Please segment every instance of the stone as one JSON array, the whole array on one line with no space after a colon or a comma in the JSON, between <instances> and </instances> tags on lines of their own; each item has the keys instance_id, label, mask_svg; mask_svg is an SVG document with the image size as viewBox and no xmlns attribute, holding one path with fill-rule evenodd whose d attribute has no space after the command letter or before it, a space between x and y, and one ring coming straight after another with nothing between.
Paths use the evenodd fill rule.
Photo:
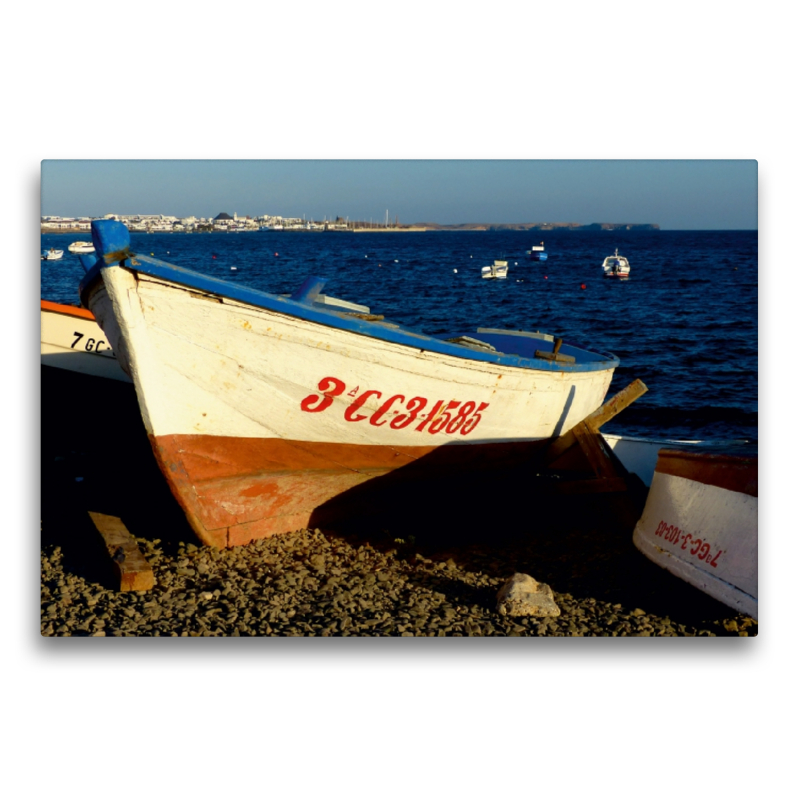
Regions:
<instances>
[{"instance_id":1,"label":"stone","mask_svg":"<svg viewBox=\"0 0 800 800\"><path fill-rule=\"evenodd\" d=\"M497 596L497 609L500 614L515 616L554 617L560 615L560 610L555 602L552 590L548 585L539 583L529 575L521 573L515 573L499 590Z\"/></svg>"}]
</instances>

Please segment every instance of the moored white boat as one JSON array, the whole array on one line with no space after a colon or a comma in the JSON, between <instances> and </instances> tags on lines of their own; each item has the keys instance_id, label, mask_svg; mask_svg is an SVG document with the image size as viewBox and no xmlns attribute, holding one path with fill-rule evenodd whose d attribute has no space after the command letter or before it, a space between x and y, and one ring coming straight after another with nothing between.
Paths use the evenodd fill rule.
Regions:
<instances>
[{"instance_id":1,"label":"moored white boat","mask_svg":"<svg viewBox=\"0 0 800 800\"><path fill-rule=\"evenodd\" d=\"M131 379L120 367L104 333L97 324L92 313L87 309L41 300L41 365L130 383Z\"/></svg>"},{"instance_id":2,"label":"moored white boat","mask_svg":"<svg viewBox=\"0 0 800 800\"><path fill-rule=\"evenodd\" d=\"M627 278L630 274L630 265L627 259L618 255L618 249L615 249L615 254L604 259L602 266L604 277L610 277Z\"/></svg>"},{"instance_id":3,"label":"moored white boat","mask_svg":"<svg viewBox=\"0 0 800 800\"><path fill-rule=\"evenodd\" d=\"M57 260L63 258L64 251L53 248L50 248L42 251L42 260Z\"/></svg>"},{"instance_id":4,"label":"moored white boat","mask_svg":"<svg viewBox=\"0 0 800 800\"><path fill-rule=\"evenodd\" d=\"M555 355L552 335L515 331L488 331L438 338L415 333L373 315L315 302L324 281L313 278L289 298L249 289L130 252L129 234L122 224L105 220L91 223L98 261L81 283L81 298L94 314L135 385L145 426L161 469L199 538L206 544L229 546L319 523L362 503L364 495L350 490L375 487L391 473L441 475L441 468L486 470L526 460L551 437L567 430L601 405L618 362L614 356L560 342Z\"/></svg>"},{"instance_id":5,"label":"moored white boat","mask_svg":"<svg viewBox=\"0 0 800 800\"><path fill-rule=\"evenodd\" d=\"M757 619L758 611L758 488L757 459L663 449L660 453L643 514L634 531L633 541L637 548L652 561L728 606Z\"/></svg>"},{"instance_id":6,"label":"moored white boat","mask_svg":"<svg viewBox=\"0 0 800 800\"><path fill-rule=\"evenodd\" d=\"M541 245L536 245L532 246L530 250L526 251L526 255L532 260L544 261L547 260L547 254L545 251L544 241L539 244Z\"/></svg>"},{"instance_id":7,"label":"moored white boat","mask_svg":"<svg viewBox=\"0 0 800 800\"><path fill-rule=\"evenodd\" d=\"M70 244L67 250L71 253L78 254L88 254L94 252L94 245L90 242L78 241Z\"/></svg>"},{"instance_id":8,"label":"moored white boat","mask_svg":"<svg viewBox=\"0 0 800 800\"><path fill-rule=\"evenodd\" d=\"M506 279L508 272L508 262L505 260L495 260L493 264L481 268L481 277L487 279Z\"/></svg>"}]
</instances>

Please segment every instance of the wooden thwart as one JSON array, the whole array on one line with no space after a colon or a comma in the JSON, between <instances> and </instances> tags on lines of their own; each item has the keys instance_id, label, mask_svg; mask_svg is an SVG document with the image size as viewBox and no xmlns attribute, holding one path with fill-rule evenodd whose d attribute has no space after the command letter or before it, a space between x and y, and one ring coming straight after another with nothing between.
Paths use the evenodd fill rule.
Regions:
<instances>
[{"instance_id":1,"label":"wooden thwart","mask_svg":"<svg viewBox=\"0 0 800 800\"><path fill-rule=\"evenodd\" d=\"M120 580L120 591L145 591L153 588L155 584L154 574L149 564L140 551L134 539L120 519L116 517L90 511L89 516L103 538L117 574Z\"/></svg>"}]
</instances>

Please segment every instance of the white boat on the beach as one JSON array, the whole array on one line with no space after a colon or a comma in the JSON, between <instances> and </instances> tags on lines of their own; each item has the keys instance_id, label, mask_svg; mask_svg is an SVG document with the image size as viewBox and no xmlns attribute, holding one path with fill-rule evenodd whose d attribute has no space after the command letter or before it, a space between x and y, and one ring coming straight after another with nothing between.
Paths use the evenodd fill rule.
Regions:
<instances>
[{"instance_id":1,"label":"white boat on the beach","mask_svg":"<svg viewBox=\"0 0 800 800\"><path fill-rule=\"evenodd\" d=\"M64 254L64 251L53 248L50 248L42 251L42 260L57 260L62 258Z\"/></svg>"},{"instance_id":2,"label":"white boat on the beach","mask_svg":"<svg viewBox=\"0 0 800 800\"><path fill-rule=\"evenodd\" d=\"M91 223L97 258L81 285L81 300L94 314L134 384L146 429L161 470L200 540L207 544L229 547L262 537L345 519L374 506L385 512L386 490L399 488L406 508L417 496L415 487L440 489L444 480L459 480L439 493L440 502L467 509L474 500L460 481L464 475L490 488L493 477L530 461L532 455L601 406L619 360L612 355L583 348L537 332L477 330L434 337L411 331L375 315L316 302L324 281L312 277L289 298L251 289L131 252L129 235L123 224L105 219Z\"/></svg>"},{"instance_id":3,"label":"white boat on the beach","mask_svg":"<svg viewBox=\"0 0 800 800\"><path fill-rule=\"evenodd\" d=\"M123 372L105 335L96 322L92 313L87 309L41 300L41 365L131 383L130 377Z\"/></svg>"},{"instance_id":4,"label":"white boat on the beach","mask_svg":"<svg viewBox=\"0 0 800 800\"><path fill-rule=\"evenodd\" d=\"M79 242L74 242L69 245L68 250L70 253L79 254L88 254L94 252L94 245L90 242L77 241Z\"/></svg>"},{"instance_id":5,"label":"white boat on the beach","mask_svg":"<svg viewBox=\"0 0 800 800\"><path fill-rule=\"evenodd\" d=\"M615 249L615 254L604 259L602 266L604 277L610 277L627 278L630 274L630 265L627 259L618 255L618 249Z\"/></svg>"},{"instance_id":6,"label":"white boat on the beach","mask_svg":"<svg viewBox=\"0 0 800 800\"><path fill-rule=\"evenodd\" d=\"M506 279L508 272L508 262L505 260L495 260L493 264L481 268L481 277L485 279Z\"/></svg>"},{"instance_id":7,"label":"white boat on the beach","mask_svg":"<svg viewBox=\"0 0 800 800\"><path fill-rule=\"evenodd\" d=\"M634 545L648 558L707 594L736 610L758 619L758 480L757 459L664 449L660 453L645 507L633 535Z\"/></svg>"}]
</instances>

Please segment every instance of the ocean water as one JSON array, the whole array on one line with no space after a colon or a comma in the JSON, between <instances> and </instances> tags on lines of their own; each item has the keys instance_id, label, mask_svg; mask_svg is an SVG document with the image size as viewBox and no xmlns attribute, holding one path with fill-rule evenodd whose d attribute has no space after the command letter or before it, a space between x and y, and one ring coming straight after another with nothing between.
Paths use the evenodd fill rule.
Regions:
<instances>
[{"instance_id":1,"label":"ocean water","mask_svg":"<svg viewBox=\"0 0 800 800\"><path fill-rule=\"evenodd\" d=\"M639 377L650 391L605 426L603 431L644 437L703 440L709 449L756 455L758 435L758 235L756 231L440 232L422 233L275 232L187 234L131 234L133 250L200 272L273 293L294 292L310 274L327 279L326 294L363 304L392 321L432 335L487 327L545 331L578 345L616 354L621 363L614 376L609 396ZM91 236L72 233L42 235L42 248L54 246L65 251L62 261L41 261L41 298L64 303L79 303L77 288L84 272L77 257L66 250L71 242ZM631 277L626 280L603 278L601 263L616 250L631 262ZM500 258L509 260L508 279L483 280L479 269ZM549 257L545 262L528 261L524 251L543 240Z\"/></svg>"}]
</instances>

